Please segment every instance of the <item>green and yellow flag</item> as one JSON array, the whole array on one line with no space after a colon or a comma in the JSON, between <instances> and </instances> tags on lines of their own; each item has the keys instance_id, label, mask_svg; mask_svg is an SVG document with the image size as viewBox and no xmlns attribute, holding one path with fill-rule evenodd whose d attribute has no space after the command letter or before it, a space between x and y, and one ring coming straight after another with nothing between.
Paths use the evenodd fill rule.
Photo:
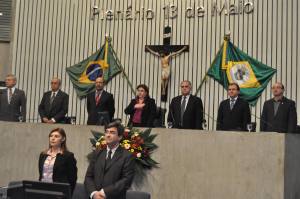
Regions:
<instances>
[{"instance_id":1,"label":"green and yellow flag","mask_svg":"<svg viewBox=\"0 0 300 199\"><path fill-rule=\"evenodd\" d=\"M213 78L221 84L226 90L229 83L233 82L237 83L240 87L240 94L243 99L249 102L250 105L254 106L263 91L274 74L275 74L276 70L256 60L245 53L232 44L229 40L229 38L225 38L224 42L216 56L207 74L209 76Z\"/></svg>"},{"instance_id":2,"label":"green and yellow flag","mask_svg":"<svg viewBox=\"0 0 300 199\"><path fill-rule=\"evenodd\" d=\"M92 55L79 63L67 68L67 72L79 97L82 97L95 90L95 81L97 77L104 77L104 80L107 82L120 72L122 71L119 62L118 62L113 49L110 42L110 38L106 37L104 45L97 51Z\"/></svg>"}]
</instances>

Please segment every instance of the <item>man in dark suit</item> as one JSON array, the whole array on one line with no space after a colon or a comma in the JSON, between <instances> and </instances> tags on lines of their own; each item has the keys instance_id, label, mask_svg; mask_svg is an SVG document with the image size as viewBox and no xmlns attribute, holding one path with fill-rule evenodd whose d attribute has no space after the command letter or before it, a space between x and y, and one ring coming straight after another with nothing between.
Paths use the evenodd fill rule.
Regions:
<instances>
[{"instance_id":1,"label":"man in dark suit","mask_svg":"<svg viewBox=\"0 0 300 199\"><path fill-rule=\"evenodd\" d=\"M297 124L297 115L296 111L295 102L283 96L284 90L284 86L281 82L276 82L272 87L273 98L265 102L263 108L260 124L260 130L263 131L286 133L294 133L296 132Z\"/></svg>"},{"instance_id":2,"label":"man in dark suit","mask_svg":"<svg viewBox=\"0 0 300 199\"><path fill-rule=\"evenodd\" d=\"M249 105L246 101L239 97L239 95L240 89L238 84L234 83L230 83L228 87L228 93L229 99L227 99L221 102L218 110L217 123L217 130L221 130L242 131L246 131L247 129L247 124L251 123L251 118Z\"/></svg>"},{"instance_id":3,"label":"man in dark suit","mask_svg":"<svg viewBox=\"0 0 300 199\"><path fill-rule=\"evenodd\" d=\"M8 74L5 79L6 89L0 91L0 120L5 121L20 121L25 122L26 120L26 99L25 94L23 90L18 89L15 87L17 80L15 76L11 74Z\"/></svg>"},{"instance_id":4,"label":"man in dark suit","mask_svg":"<svg viewBox=\"0 0 300 199\"><path fill-rule=\"evenodd\" d=\"M191 129L203 129L202 125L203 119L203 107L202 100L198 97L190 94L192 86L190 81L185 80L181 82L181 91L182 95L173 98L169 107L168 122L172 123L172 127L174 128Z\"/></svg>"},{"instance_id":5,"label":"man in dark suit","mask_svg":"<svg viewBox=\"0 0 300 199\"><path fill-rule=\"evenodd\" d=\"M125 149L120 146L120 141L122 137L124 129L120 123L121 122L112 122L106 126L105 131L105 140L107 144L107 148L102 150L95 151L92 159L86 173L84 184L88 194L91 199L126 199L126 192L130 187L133 180L134 175L135 171L135 161L133 155Z\"/></svg>"},{"instance_id":6,"label":"man in dark suit","mask_svg":"<svg viewBox=\"0 0 300 199\"><path fill-rule=\"evenodd\" d=\"M65 121L65 115L66 115L68 111L69 95L64 92L60 90L61 82L62 81L58 78L53 78L51 81L51 91L45 92L43 96L40 104L38 108L38 109L42 122L51 124L52 123L64 123Z\"/></svg>"},{"instance_id":7,"label":"man in dark suit","mask_svg":"<svg viewBox=\"0 0 300 199\"><path fill-rule=\"evenodd\" d=\"M114 115L115 110L114 103L113 95L109 93L104 90L105 82L103 78L104 77L98 77L95 81L95 91L87 95L87 105L88 119L87 124L90 125L94 125L98 124L99 120L98 112L107 112L109 117L109 122L111 121Z\"/></svg>"}]
</instances>

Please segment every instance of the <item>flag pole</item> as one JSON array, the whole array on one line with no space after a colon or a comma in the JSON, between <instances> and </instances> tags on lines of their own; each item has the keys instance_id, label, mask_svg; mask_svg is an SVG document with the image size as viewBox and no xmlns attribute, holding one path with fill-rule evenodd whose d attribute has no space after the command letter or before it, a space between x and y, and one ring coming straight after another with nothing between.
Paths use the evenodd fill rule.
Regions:
<instances>
[{"instance_id":1,"label":"flag pole","mask_svg":"<svg viewBox=\"0 0 300 199\"><path fill-rule=\"evenodd\" d=\"M196 96L200 91L201 88L204 83L205 81L206 83L207 77L208 71L209 71L212 66L213 65L211 65L206 72L204 77L202 78L201 82L196 91L194 95ZM230 31L229 31L225 34L224 39L224 40L229 41L230 41Z\"/></svg>"},{"instance_id":2,"label":"flag pole","mask_svg":"<svg viewBox=\"0 0 300 199\"><path fill-rule=\"evenodd\" d=\"M122 65L120 61L116 55L116 53L112 47L111 49L116 60L117 61L119 66L120 66L122 74L123 74L123 78L124 76L126 80L129 85L130 88L133 94L135 94L135 90L132 85L132 84L129 79L125 71L123 66ZM110 40L111 42L111 37Z\"/></svg>"}]
</instances>

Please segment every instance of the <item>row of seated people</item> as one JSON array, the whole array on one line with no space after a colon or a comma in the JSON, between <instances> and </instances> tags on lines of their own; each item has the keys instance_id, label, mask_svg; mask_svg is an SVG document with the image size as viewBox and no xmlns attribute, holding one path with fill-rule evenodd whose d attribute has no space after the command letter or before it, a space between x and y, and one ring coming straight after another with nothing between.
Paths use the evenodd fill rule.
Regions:
<instances>
[{"instance_id":1,"label":"row of seated people","mask_svg":"<svg viewBox=\"0 0 300 199\"><path fill-rule=\"evenodd\" d=\"M272 87L273 98L265 102L263 108L260 120L260 131L272 131L286 133L292 133L296 132L297 126L297 116L295 102L285 97L284 96L284 85L278 81ZM181 95L174 97L171 101L167 119L168 126L172 128L193 129L203 129L204 114L203 105L201 98L191 94L192 86L190 81L185 80L180 83ZM221 102L218 111L216 130L245 131L251 122L251 116L249 104L239 96L240 89L238 84L234 83L230 83L228 87L228 99ZM137 127L153 127L158 114L155 100L149 96L149 89L145 84L139 84L136 89L136 96L124 110L125 114L130 115L129 125ZM51 90L44 94L38 108L42 123L61 123L65 122L65 116L68 111L69 96L60 89L61 81L58 77L51 80ZM0 92L0 120L7 121L26 121L26 99L24 91L20 90L15 87L17 80L15 76L11 74L6 77L5 83L7 87ZM106 113L107 122L112 120L115 112L114 99L112 94L104 90L105 82L102 77L98 77L95 81L95 90L86 96L87 99L88 125L96 125L99 121L99 113ZM163 113L159 116L163 119Z\"/></svg>"}]
</instances>

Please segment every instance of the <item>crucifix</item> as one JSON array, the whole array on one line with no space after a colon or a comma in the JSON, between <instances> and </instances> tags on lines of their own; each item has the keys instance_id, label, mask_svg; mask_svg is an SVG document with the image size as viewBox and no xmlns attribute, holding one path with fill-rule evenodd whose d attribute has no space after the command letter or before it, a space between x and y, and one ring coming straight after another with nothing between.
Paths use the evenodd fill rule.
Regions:
<instances>
[{"instance_id":1,"label":"crucifix","mask_svg":"<svg viewBox=\"0 0 300 199\"><path fill-rule=\"evenodd\" d=\"M188 52L190 46L186 45L171 45L171 27L167 25L164 29L163 45L146 45L145 48L145 52L149 52L157 56L161 59L162 74L161 75L161 101L166 102L167 100L168 83L169 81L171 69L170 68L170 62L171 58L184 52Z\"/></svg>"}]
</instances>

